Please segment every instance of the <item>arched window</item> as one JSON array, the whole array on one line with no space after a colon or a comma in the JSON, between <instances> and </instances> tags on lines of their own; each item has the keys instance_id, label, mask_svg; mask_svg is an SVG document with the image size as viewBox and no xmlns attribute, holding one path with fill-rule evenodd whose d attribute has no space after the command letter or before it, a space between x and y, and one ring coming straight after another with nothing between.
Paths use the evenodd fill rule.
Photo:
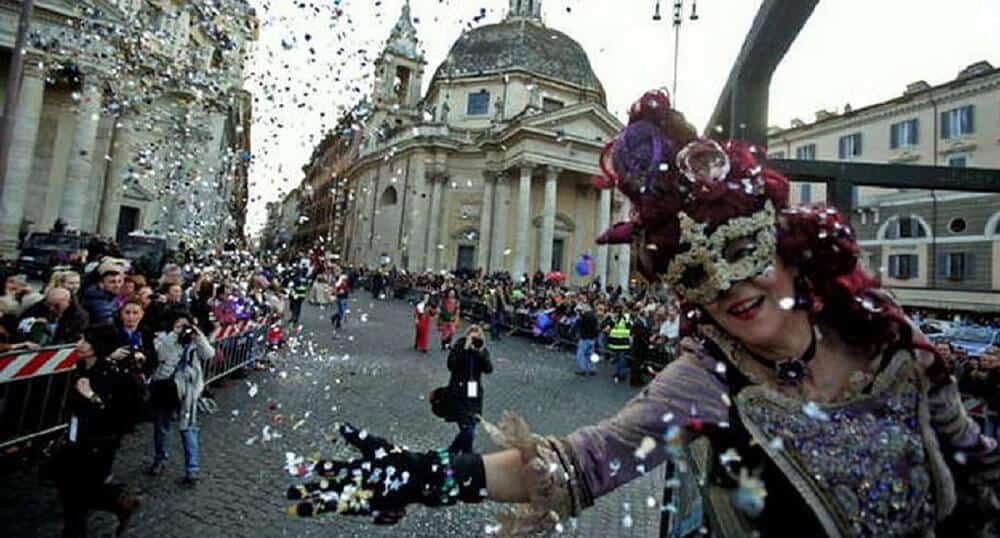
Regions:
<instances>
[{"instance_id":1,"label":"arched window","mask_svg":"<svg viewBox=\"0 0 1000 538\"><path fill-rule=\"evenodd\" d=\"M988 220L985 229L985 235L989 238L1000 240L1000 212L995 212Z\"/></svg>"},{"instance_id":2,"label":"arched window","mask_svg":"<svg viewBox=\"0 0 1000 538\"><path fill-rule=\"evenodd\" d=\"M900 239L907 239L926 238L930 236L930 229L925 220L916 215L905 215L901 216L893 216L885 222L879 231L878 237L881 239L893 240Z\"/></svg>"},{"instance_id":3,"label":"arched window","mask_svg":"<svg viewBox=\"0 0 1000 538\"><path fill-rule=\"evenodd\" d=\"M390 185L383 193L381 197L380 206L383 207L391 206L396 204L398 197L396 189Z\"/></svg>"}]
</instances>

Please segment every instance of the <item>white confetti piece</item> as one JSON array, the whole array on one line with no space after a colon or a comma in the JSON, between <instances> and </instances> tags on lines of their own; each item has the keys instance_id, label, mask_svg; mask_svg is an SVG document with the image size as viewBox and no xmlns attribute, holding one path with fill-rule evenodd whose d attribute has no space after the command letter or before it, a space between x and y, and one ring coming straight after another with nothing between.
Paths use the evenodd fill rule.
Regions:
<instances>
[{"instance_id":1,"label":"white confetti piece","mask_svg":"<svg viewBox=\"0 0 1000 538\"><path fill-rule=\"evenodd\" d=\"M656 446L656 442L653 438L649 436L645 436L641 441L639 447L635 450L635 454L636 458L643 460L654 450Z\"/></svg>"},{"instance_id":2,"label":"white confetti piece","mask_svg":"<svg viewBox=\"0 0 1000 538\"><path fill-rule=\"evenodd\" d=\"M803 405L802 410L805 414L811 418L822 421L829 421L830 419L829 415L822 410L815 402L810 401Z\"/></svg>"}]
</instances>

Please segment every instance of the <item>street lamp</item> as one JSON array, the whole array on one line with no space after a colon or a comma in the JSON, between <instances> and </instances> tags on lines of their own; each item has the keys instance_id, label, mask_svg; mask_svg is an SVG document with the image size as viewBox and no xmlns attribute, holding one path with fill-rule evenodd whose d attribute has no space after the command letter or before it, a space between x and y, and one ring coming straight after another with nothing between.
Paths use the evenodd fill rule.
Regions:
<instances>
[{"instance_id":1,"label":"street lamp","mask_svg":"<svg viewBox=\"0 0 1000 538\"><path fill-rule=\"evenodd\" d=\"M673 17L672 21L675 37L673 81L671 95L672 103L676 108L677 96L677 86L679 59L679 49L680 29L684 19L683 14L684 0L674 0L673 9ZM661 13L661 0L657 0L652 18L653 21L661 21L663 17ZM697 0L691 0L691 10L689 20L696 21L700 19L697 10Z\"/></svg>"}]
</instances>

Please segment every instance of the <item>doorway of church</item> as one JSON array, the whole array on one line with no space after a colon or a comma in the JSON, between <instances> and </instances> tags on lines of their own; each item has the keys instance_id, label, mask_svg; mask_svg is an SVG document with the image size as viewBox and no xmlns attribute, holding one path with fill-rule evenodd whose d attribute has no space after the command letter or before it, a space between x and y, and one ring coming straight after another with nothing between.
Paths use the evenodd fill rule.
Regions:
<instances>
[{"instance_id":1,"label":"doorway of church","mask_svg":"<svg viewBox=\"0 0 1000 538\"><path fill-rule=\"evenodd\" d=\"M563 261L565 246L565 240L561 238L553 239L552 254L552 262L551 271L563 271Z\"/></svg>"},{"instance_id":2,"label":"doorway of church","mask_svg":"<svg viewBox=\"0 0 1000 538\"><path fill-rule=\"evenodd\" d=\"M475 269L475 246L458 246L457 261L456 267L457 271L470 271Z\"/></svg>"},{"instance_id":3,"label":"doorway of church","mask_svg":"<svg viewBox=\"0 0 1000 538\"><path fill-rule=\"evenodd\" d=\"M116 239L119 243L123 242L125 237L130 233L139 228L139 222L140 212L139 208L121 205L120 207L119 216L116 232Z\"/></svg>"}]
</instances>

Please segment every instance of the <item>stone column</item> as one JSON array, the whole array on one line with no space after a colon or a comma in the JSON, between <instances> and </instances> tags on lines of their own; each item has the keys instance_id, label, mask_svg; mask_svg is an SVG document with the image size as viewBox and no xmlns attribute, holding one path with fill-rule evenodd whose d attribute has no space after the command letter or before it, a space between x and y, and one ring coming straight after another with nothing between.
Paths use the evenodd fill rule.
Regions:
<instances>
[{"instance_id":1,"label":"stone column","mask_svg":"<svg viewBox=\"0 0 1000 538\"><path fill-rule=\"evenodd\" d=\"M520 167L520 176L518 194L518 204L513 266L512 271L512 277L515 282L527 271L527 262L529 250L529 231L531 219L531 192L532 166L523 163Z\"/></svg>"},{"instance_id":2,"label":"stone column","mask_svg":"<svg viewBox=\"0 0 1000 538\"><path fill-rule=\"evenodd\" d=\"M601 189L598 207L597 227L596 234L602 234L610 225L610 218L612 191L609 189ZM597 255L595 263L595 275L604 286L608 283L608 263L609 249L608 245L599 245L597 249Z\"/></svg>"},{"instance_id":3,"label":"stone column","mask_svg":"<svg viewBox=\"0 0 1000 538\"><path fill-rule=\"evenodd\" d=\"M511 251L507 243L506 233L508 226L508 221L511 179L507 171L495 175L494 193L493 197L495 209L492 228L493 232L491 246L492 253L489 271L498 271L510 268L510 257Z\"/></svg>"},{"instance_id":4,"label":"stone column","mask_svg":"<svg viewBox=\"0 0 1000 538\"><path fill-rule=\"evenodd\" d=\"M484 190L482 208L480 214L479 241L477 255L477 268L481 268L488 274L491 258L491 239L493 220L494 193L497 173L490 171L483 171L483 180Z\"/></svg>"},{"instance_id":5,"label":"stone column","mask_svg":"<svg viewBox=\"0 0 1000 538\"><path fill-rule=\"evenodd\" d=\"M539 267L545 274L552 270L552 260L557 197L557 179L561 169L550 166L546 170L546 177L544 195L542 226L539 253Z\"/></svg>"},{"instance_id":6,"label":"stone column","mask_svg":"<svg viewBox=\"0 0 1000 538\"><path fill-rule=\"evenodd\" d=\"M409 262L407 270L422 272L426 267L426 223L429 217L429 198L420 196L421 192L427 193L428 185L428 179L426 175L426 163L422 155L418 155L413 161L410 173L411 182L410 203L410 226L404 232L407 238L407 247Z\"/></svg>"},{"instance_id":7,"label":"stone column","mask_svg":"<svg viewBox=\"0 0 1000 538\"><path fill-rule=\"evenodd\" d=\"M440 216L442 204L443 188L443 184L446 178L443 173L437 172L431 172L429 179L432 184L432 189L430 209L428 217L428 236L426 254L426 270L431 271L436 271L438 267L440 236Z\"/></svg>"},{"instance_id":8,"label":"stone column","mask_svg":"<svg viewBox=\"0 0 1000 538\"><path fill-rule=\"evenodd\" d=\"M68 162L59 215L69 226L82 230L84 226L84 209L88 194L97 136L97 131L100 120L100 112L102 93L102 84L100 80L88 75L84 82L77 111L77 122L74 133Z\"/></svg>"},{"instance_id":9,"label":"stone column","mask_svg":"<svg viewBox=\"0 0 1000 538\"><path fill-rule=\"evenodd\" d=\"M100 235L107 237L114 238L116 234L125 177L128 173L128 166L132 156L133 136L130 120L125 116L119 116L115 121L111 137L113 141L110 149L111 161L109 165L102 198L99 231Z\"/></svg>"},{"instance_id":10,"label":"stone column","mask_svg":"<svg viewBox=\"0 0 1000 538\"><path fill-rule=\"evenodd\" d=\"M21 85L10 149L5 181L0 196L0 255L13 256L16 252L18 236L24 213L25 200L29 181L31 177L44 94L44 71L37 57L30 56L25 58Z\"/></svg>"},{"instance_id":11,"label":"stone column","mask_svg":"<svg viewBox=\"0 0 1000 538\"><path fill-rule=\"evenodd\" d=\"M622 287L626 295L628 295L630 270L631 250L629 244L617 245L618 254L617 265L617 274L618 278L616 284ZM619 221L624 221L628 219L631 207L631 203L627 199L623 199L620 212Z\"/></svg>"}]
</instances>

